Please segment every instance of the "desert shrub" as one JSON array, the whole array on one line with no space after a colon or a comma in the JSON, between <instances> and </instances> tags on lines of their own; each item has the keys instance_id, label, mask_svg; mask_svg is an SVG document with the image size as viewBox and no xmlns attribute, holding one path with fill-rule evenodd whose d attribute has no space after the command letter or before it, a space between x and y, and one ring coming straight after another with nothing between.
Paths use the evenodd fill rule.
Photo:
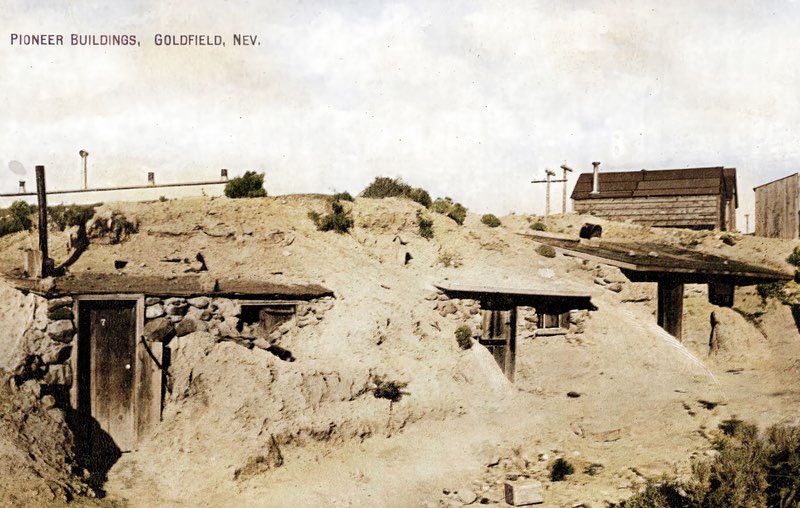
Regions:
<instances>
[{"instance_id":1,"label":"desert shrub","mask_svg":"<svg viewBox=\"0 0 800 508\"><path fill-rule=\"evenodd\" d=\"M666 479L659 480L661 481L647 480L644 490L617 505L622 508L690 508L696 506L683 494L681 485L677 482Z\"/></svg>"},{"instance_id":2,"label":"desert shrub","mask_svg":"<svg viewBox=\"0 0 800 508\"><path fill-rule=\"evenodd\" d=\"M545 224L539 221L530 224L530 229L536 231L546 231L547 228L546 228Z\"/></svg>"},{"instance_id":3,"label":"desert shrub","mask_svg":"<svg viewBox=\"0 0 800 508\"><path fill-rule=\"evenodd\" d=\"M159 197L159 201L162 202L167 202L168 200L168 198L166 196L162 195Z\"/></svg>"},{"instance_id":4,"label":"desert shrub","mask_svg":"<svg viewBox=\"0 0 800 508\"><path fill-rule=\"evenodd\" d=\"M498 218L493 214L484 214L481 218L481 223L489 227L494 228L498 227L502 225L502 223L499 218Z\"/></svg>"},{"instance_id":5,"label":"desert shrub","mask_svg":"<svg viewBox=\"0 0 800 508\"><path fill-rule=\"evenodd\" d=\"M360 195L369 198L378 198L399 197L412 200L427 208L431 206L431 198L428 192L421 188L414 188L404 182L400 178L376 177L374 181L363 190Z\"/></svg>"},{"instance_id":6,"label":"desert shrub","mask_svg":"<svg viewBox=\"0 0 800 508\"><path fill-rule=\"evenodd\" d=\"M433 224L433 220L425 214L418 210L417 215L417 222L419 234L422 237L426 239L430 239L434 237Z\"/></svg>"},{"instance_id":7,"label":"desert shrub","mask_svg":"<svg viewBox=\"0 0 800 508\"><path fill-rule=\"evenodd\" d=\"M796 267L800 267L800 246L796 246L793 250L793 252L787 257L786 261Z\"/></svg>"},{"instance_id":8,"label":"desert shrub","mask_svg":"<svg viewBox=\"0 0 800 508\"><path fill-rule=\"evenodd\" d=\"M770 298L775 298L784 303L787 301L787 297L783 290L784 286L784 283L779 282L758 284L756 288L758 294L761 298L764 304Z\"/></svg>"},{"instance_id":9,"label":"desert shrub","mask_svg":"<svg viewBox=\"0 0 800 508\"><path fill-rule=\"evenodd\" d=\"M556 257L556 251L551 245L541 244L536 248L536 252L541 255L548 258L552 258Z\"/></svg>"},{"instance_id":10,"label":"desert shrub","mask_svg":"<svg viewBox=\"0 0 800 508\"><path fill-rule=\"evenodd\" d=\"M643 491L618 505L627 508L661 507L668 508L704 508L722 506L753 507L792 507L800 505L800 427L775 425L762 434L755 425L732 418L720 424L721 435L715 439L714 445L718 453L711 462L695 462L692 466L692 476L690 480L682 483L664 478L660 482L649 481Z\"/></svg>"},{"instance_id":11,"label":"desert shrub","mask_svg":"<svg viewBox=\"0 0 800 508\"><path fill-rule=\"evenodd\" d=\"M334 193L332 197L332 200L337 201L346 201L353 202L354 200L353 196L349 193L349 192L346 191L339 193Z\"/></svg>"},{"instance_id":12,"label":"desert shrub","mask_svg":"<svg viewBox=\"0 0 800 508\"><path fill-rule=\"evenodd\" d=\"M438 259L438 263L446 267L452 267L457 268L462 265L462 259L460 255L456 252L445 250L439 253Z\"/></svg>"},{"instance_id":13,"label":"desert shrub","mask_svg":"<svg viewBox=\"0 0 800 508\"><path fill-rule=\"evenodd\" d=\"M448 213L453 203L450 197L446 197L444 198L438 198L431 204L430 208L433 212L445 215Z\"/></svg>"},{"instance_id":14,"label":"desert shrub","mask_svg":"<svg viewBox=\"0 0 800 508\"><path fill-rule=\"evenodd\" d=\"M590 476L594 476L603 470L604 466L602 464L598 463L592 463L585 467L585 468L583 472L588 475Z\"/></svg>"},{"instance_id":15,"label":"desert shrub","mask_svg":"<svg viewBox=\"0 0 800 508\"><path fill-rule=\"evenodd\" d=\"M459 346L462 350L469 350L472 346L472 329L467 325L460 325L455 331L455 337L457 342Z\"/></svg>"},{"instance_id":16,"label":"desert shrub","mask_svg":"<svg viewBox=\"0 0 800 508\"><path fill-rule=\"evenodd\" d=\"M388 380L381 376L372 376L372 382L375 386L373 390L373 394L375 398L382 398L387 399L393 402L398 402L404 394L403 390L408 384L407 382L403 382Z\"/></svg>"},{"instance_id":17,"label":"desert shrub","mask_svg":"<svg viewBox=\"0 0 800 508\"><path fill-rule=\"evenodd\" d=\"M558 458L552 462L549 468L550 470L550 477L551 481L562 481L565 477L574 473L574 469L573 465L563 458Z\"/></svg>"},{"instance_id":18,"label":"desert shrub","mask_svg":"<svg viewBox=\"0 0 800 508\"><path fill-rule=\"evenodd\" d=\"M343 204L339 200L331 199L328 203L329 213L323 216L317 212L311 211L307 215L314 223L319 231L334 231L341 234L349 231L352 227L354 223L351 212L345 209Z\"/></svg>"},{"instance_id":19,"label":"desert shrub","mask_svg":"<svg viewBox=\"0 0 800 508\"><path fill-rule=\"evenodd\" d=\"M467 212L467 208L459 203L454 203L450 210L447 214L447 216L455 221L458 225L463 225Z\"/></svg>"},{"instance_id":20,"label":"desert shrub","mask_svg":"<svg viewBox=\"0 0 800 508\"><path fill-rule=\"evenodd\" d=\"M719 237L722 242L727 245L732 246L736 244L739 240L739 236L734 233L730 232L724 232Z\"/></svg>"},{"instance_id":21,"label":"desert shrub","mask_svg":"<svg viewBox=\"0 0 800 508\"><path fill-rule=\"evenodd\" d=\"M361 193L360 195L367 198L374 198L403 197L409 197L412 190L411 186L404 182L399 178L376 177L373 182L368 185Z\"/></svg>"},{"instance_id":22,"label":"desert shrub","mask_svg":"<svg viewBox=\"0 0 800 508\"><path fill-rule=\"evenodd\" d=\"M413 188L410 192L408 197L412 200L418 203L427 208L431 206L432 200L429 193L425 190L421 188Z\"/></svg>"},{"instance_id":23,"label":"desert shrub","mask_svg":"<svg viewBox=\"0 0 800 508\"><path fill-rule=\"evenodd\" d=\"M265 197L267 194L263 186L264 180L264 173L257 173L254 171L246 171L243 176L234 178L227 182L224 189L225 196L232 198L246 198Z\"/></svg>"},{"instance_id":24,"label":"desert shrub","mask_svg":"<svg viewBox=\"0 0 800 508\"><path fill-rule=\"evenodd\" d=\"M48 215L57 228L62 231L69 227L84 225L94 216L95 211L94 206L78 206L80 205L65 206L48 207Z\"/></svg>"},{"instance_id":25,"label":"desert shrub","mask_svg":"<svg viewBox=\"0 0 800 508\"><path fill-rule=\"evenodd\" d=\"M8 210L8 214L0 219L0 236L4 236L13 233L21 231L30 230L33 225L30 216L37 208L21 200L17 200L12 203Z\"/></svg>"}]
</instances>

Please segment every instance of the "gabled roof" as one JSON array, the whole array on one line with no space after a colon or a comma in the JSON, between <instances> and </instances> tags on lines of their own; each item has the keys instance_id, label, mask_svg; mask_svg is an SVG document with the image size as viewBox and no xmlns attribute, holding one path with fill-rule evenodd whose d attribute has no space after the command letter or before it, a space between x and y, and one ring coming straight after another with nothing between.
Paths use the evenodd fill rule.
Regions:
<instances>
[{"instance_id":1,"label":"gabled roof","mask_svg":"<svg viewBox=\"0 0 800 508\"><path fill-rule=\"evenodd\" d=\"M622 198L664 196L722 195L727 199L733 198L738 208L738 195L735 168L715 167L633 171L623 172L599 172L599 193L591 195L593 173L581 173L570 197L576 200L606 198Z\"/></svg>"}]
</instances>

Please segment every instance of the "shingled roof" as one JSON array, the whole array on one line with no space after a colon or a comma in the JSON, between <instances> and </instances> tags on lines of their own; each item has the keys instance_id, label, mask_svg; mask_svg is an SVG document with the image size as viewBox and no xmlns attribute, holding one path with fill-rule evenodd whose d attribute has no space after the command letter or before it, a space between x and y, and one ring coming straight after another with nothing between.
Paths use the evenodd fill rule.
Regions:
<instances>
[{"instance_id":1,"label":"shingled roof","mask_svg":"<svg viewBox=\"0 0 800 508\"><path fill-rule=\"evenodd\" d=\"M722 195L727 199L733 198L738 208L738 198L735 168L714 167L633 171L623 172L599 172L599 193L592 195L592 173L581 173L570 197L576 200L590 199L665 196Z\"/></svg>"}]
</instances>

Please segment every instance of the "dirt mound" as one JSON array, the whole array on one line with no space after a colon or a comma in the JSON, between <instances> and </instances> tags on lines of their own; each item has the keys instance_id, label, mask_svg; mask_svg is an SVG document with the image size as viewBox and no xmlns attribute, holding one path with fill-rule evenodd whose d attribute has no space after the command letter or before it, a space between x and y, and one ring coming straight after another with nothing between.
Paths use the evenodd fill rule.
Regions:
<instances>
[{"instance_id":1,"label":"dirt mound","mask_svg":"<svg viewBox=\"0 0 800 508\"><path fill-rule=\"evenodd\" d=\"M66 423L64 412L54 407L55 399L51 396L44 396L40 401L39 384L34 380L29 380L17 388L8 372L0 371L0 475L3 479L3 487L0 491L0 506L41 506L49 504L56 505L73 500L77 496L92 495L91 489L73 473L80 473L73 450L73 436Z\"/></svg>"}]
</instances>

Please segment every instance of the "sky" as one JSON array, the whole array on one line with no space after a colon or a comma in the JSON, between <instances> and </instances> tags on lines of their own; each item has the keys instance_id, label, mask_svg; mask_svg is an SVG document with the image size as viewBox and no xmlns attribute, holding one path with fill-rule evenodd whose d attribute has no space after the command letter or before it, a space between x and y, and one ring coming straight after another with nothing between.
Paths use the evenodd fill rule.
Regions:
<instances>
[{"instance_id":1,"label":"sky","mask_svg":"<svg viewBox=\"0 0 800 508\"><path fill-rule=\"evenodd\" d=\"M128 2L0 1L0 177L0 193L16 192L21 178L34 190L34 165L46 165L49 190L81 187L80 149L89 151L89 187L142 184L151 170L159 183L217 179L223 167L234 177L249 169L264 173L268 194L360 191L376 176L398 177L437 196L449 196L476 212L544 214L544 185L529 183L565 163L575 169L568 187L597 160L605 171L714 166L737 167L741 200L738 221L753 213L753 187L798 171L800 157L797 129L800 124L800 7L796 2L758 1L456 1L134 1ZM222 36L226 47L156 46L155 35L205 34ZM136 35L139 46L70 46L71 33ZM12 34L64 34L64 46L22 46L10 43ZM256 46L233 46L232 34L256 35ZM553 211L561 210L561 184L553 186Z\"/></svg>"}]
</instances>

